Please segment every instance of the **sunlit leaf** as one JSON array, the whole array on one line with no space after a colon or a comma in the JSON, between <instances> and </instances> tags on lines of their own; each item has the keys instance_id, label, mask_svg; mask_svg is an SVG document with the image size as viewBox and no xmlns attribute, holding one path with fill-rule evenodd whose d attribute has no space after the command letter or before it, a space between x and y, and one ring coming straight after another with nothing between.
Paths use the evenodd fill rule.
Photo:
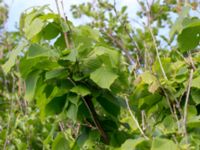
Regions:
<instances>
[{"instance_id":1,"label":"sunlit leaf","mask_svg":"<svg viewBox=\"0 0 200 150\"><path fill-rule=\"evenodd\" d=\"M69 144L67 140L63 134L64 133L59 133L56 137L54 141L53 140L52 150L70 150L70 148Z\"/></svg>"},{"instance_id":2,"label":"sunlit leaf","mask_svg":"<svg viewBox=\"0 0 200 150\"><path fill-rule=\"evenodd\" d=\"M151 150L177 150L178 148L178 146L172 141L167 139L155 138L153 141L152 145Z\"/></svg>"},{"instance_id":3,"label":"sunlit leaf","mask_svg":"<svg viewBox=\"0 0 200 150\"><path fill-rule=\"evenodd\" d=\"M118 77L118 75L110 69L106 67L103 66L101 67L95 71L91 73L90 78L98 85L103 88L109 89L112 84Z\"/></svg>"},{"instance_id":4,"label":"sunlit leaf","mask_svg":"<svg viewBox=\"0 0 200 150\"><path fill-rule=\"evenodd\" d=\"M20 53L23 49L24 51L24 49L28 44L25 42L24 42L20 44L10 53L10 56L8 60L2 67L5 73L7 74L10 70L15 64L15 62L17 58L17 57Z\"/></svg>"}]
</instances>

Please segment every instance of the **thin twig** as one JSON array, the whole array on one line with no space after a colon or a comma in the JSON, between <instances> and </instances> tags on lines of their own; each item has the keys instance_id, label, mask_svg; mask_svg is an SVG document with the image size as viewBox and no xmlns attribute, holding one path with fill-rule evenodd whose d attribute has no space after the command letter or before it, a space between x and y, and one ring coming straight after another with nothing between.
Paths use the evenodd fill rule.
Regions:
<instances>
[{"instance_id":1,"label":"thin twig","mask_svg":"<svg viewBox=\"0 0 200 150\"><path fill-rule=\"evenodd\" d=\"M140 65L139 57L139 53L140 53L138 44L136 42L130 34L128 30L127 31L126 22L123 23L119 18L120 24L124 26L124 29L126 33L129 37L129 38L136 48L137 52L136 53L138 68ZM118 17L119 15L116 8L116 0L114 0L114 4L113 5L115 14L118 19ZM123 50L124 48L118 44L116 45L119 45ZM126 57L131 57L132 56L128 56ZM126 53L124 50L123 51ZM131 58L127 58L129 59Z\"/></svg>"},{"instance_id":2,"label":"thin twig","mask_svg":"<svg viewBox=\"0 0 200 150\"><path fill-rule=\"evenodd\" d=\"M150 25L149 26L149 30L152 37L154 46L156 51L156 55L161 69L163 75L166 80L168 80L168 78L167 77L164 69L161 61L159 52L158 47L156 43L156 40L153 33Z\"/></svg>"},{"instance_id":3,"label":"thin twig","mask_svg":"<svg viewBox=\"0 0 200 150\"><path fill-rule=\"evenodd\" d=\"M105 33L112 41L114 43L119 47L121 48L129 62L130 62L131 65L134 65L135 64L133 59L131 55L129 53L127 49L126 51L126 49L122 43L123 42L118 40L114 37L112 36L114 35L105 32Z\"/></svg>"},{"instance_id":4,"label":"thin twig","mask_svg":"<svg viewBox=\"0 0 200 150\"><path fill-rule=\"evenodd\" d=\"M153 33L151 26L151 7L149 3L148 4L148 0L146 0L147 5L148 9L147 7L148 10L143 10L146 11L147 17L147 26L150 32L151 36L152 37L154 46L156 51L156 55L161 69L163 76L167 81L169 79L167 77L161 61L159 52L158 47L156 41L156 39Z\"/></svg>"},{"instance_id":5,"label":"thin twig","mask_svg":"<svg viewBox=\"0 0 200 150\"><path fill-rule=\"evenodd\" d=\"M63 31L65 42L67 48L70 48L69 40L68 37L67 32L65 32ZM58 13L60 17L60 23L62 23L62 17L58 3L58 0L55 0ZM65 18L65 17L64 16L64 18Z\"/></svg>"},{"instance_id":6,"label":"thin twig","mask_svg":"<svg viewBox=\"0 0 200 150\"><path fill-rule=\"evenodd\" d=\"M190 64L194 71L195 69L196 71L196 68L192 58L191 53L189 53L189 60Z\"/></svg>"},{"instance_id":7,"label":"thin twig","mask_svg":"<svg viewBox=\"0 0 200 150\"><path fill-rule=\"evenodd\" d=\"M183 120L184 128L184 136L186 136L186 142L188 143L187 127L187 120L188 108L189 98L191 86L193 77L193 74L194 70L192 69L191 68L190 73L189 79L188 83L186 97L184 109L184 116Z\"/></svg>"},{"instance_id":8,"label":"thin twig","mask_svg":"<svg viewBox=\"0 0 200 150\"><path fill-rule=\"evenodd\" d=\"M145 111L143 110L141 111L142 123L142 129L145 130L146 129L145 120Z\"/></svg>"},{"instance_id":9,"label":"thin twig","mask_svg":"<svg viewBox=\"0 0 200 150\"><path fill-rule=\"evenodd\" d=\"M128 99L125 95L125 99L128 110L132 118L140 132L147 141L149 139L145 134L139 124L139 123L134 115L131 110L130 106L129 105Z\"/></svg>"},{"instance_id":10,"label":"thin twig","mask_svg":"<svg viewBox=\"0 0 200 150\"><path fill-rule=\"evenodd\" d=\"M63 13L65 22L66 22L70 31L72 30L69 24L67 15L66 15L64 7L64 3L63 0L61 2L61 4Z\"/></svg>"}]
</instances>

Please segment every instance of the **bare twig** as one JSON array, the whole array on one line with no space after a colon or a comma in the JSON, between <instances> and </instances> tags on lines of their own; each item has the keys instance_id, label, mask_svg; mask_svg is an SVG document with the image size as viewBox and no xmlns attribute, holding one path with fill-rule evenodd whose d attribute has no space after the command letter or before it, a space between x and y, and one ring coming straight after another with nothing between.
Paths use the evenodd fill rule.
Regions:
<instances>
[{"instance_id":1,"label":"bare twig","mask_svg":"<svg viewBox=\"0 0 200 150\"><path fill-rule=\"evenodd\" d=\"M67 48L70 48L69 40L68 37L67 32L65 32L63 31L65 42ZM55 0L58 13L60 16L60 23L62 23L62 17L58 3L58 0ZM65 18L65 17L64 16L64 18ZM65 19L65 21L66 21L66 20Z\"/></svg>"},{"instance_id":2,"label":"bare twig","mask_svg":"<svg viewBox=\"0 0 200 150\"><path fill-rule=\"evenodd\" d=\"M125 96L125 99L128 110L132 118L136 125L143 137L147 140L149 139L145 134L139 124L139 123L136 118L132 112L130 107L129 104L127 96Z\"/></svg>"},{"instance_id":3,"label":"bare twig","mask_svg":"<svg viewBox=\"0 0 200 150\"><path fill-rule=\"evenodd\" d=\"M59 122L59 126L61 131L64 132L64 126L62 122Z\"/></svg>"},{"instance_id":4,"label":"bare twig","mask_svg":"<svg viewBox=\"0 0 200 150\"><path fill-rule=\"evenodd\" d=\"M145 130L146 129L145 120L145 111L143 110L141 111L142 121L142 129Z\"/></svg>"},{"instance_id":5,"label":"bare twig","mask_svg":"<svg viewBox=\"0 0 200 150\"><path fill-rule=\"evenodd\" d=\"M135 46L137 51L136 55L137 59L137 65L140 66L139 55L140 53L138 44L136 42L130 34L128 30L127 31L126 22L121 22L123 21L119 20L121 25L124 26L124 29L129 38L132 42L133 44L134 42L134 46ZM119 14L118 13L116 7L116 0L114 0L114 5L113 3L114 11L117 18ZM128 56L126 57L130 57L132 56ZM120 47L122 48L121 45ZM123 51L125 52L124 49ZM117 45L119 45L118 43Z\"/></svg>"},{"instance_id":6,"label":"bare twig","mask_svg":"<svg viewBox=\"0 0 200 150\"><path fill-rule=\"evenodd\" d=\"M66 22L70 31L71 31L71 28L68 22L68 19L66 13L65 14L64 4L63 0L61 2L61 4L63 13L65 22Z\"/></svg>"},{"instance_id":7,"label":"bare twig","mask_svg":"<svg viewBox=\"0 0 200 150\"><path fill-rule=\"evenodd\" d=\"M184 128L184 136L186 136L186 142L188 143L187 127L187 120L188 108L189 98L191 86L193 77L193 74L194 70L192 69L191 68L190 73L189 79L188 83L186 97L184 109L184 116L183 120Z\"/></svg>"},{"instance_id":8,"label":"bare twig","mask_svg":"<svg viewBox=\"0 0 200 150\"><path fill-rule=\"evenodd\" d=\"M149 24L149 30L152 37L154 46L155 46L156 54L160 67L163 75L166 80L168 80L168 78L167 77L164 69L161 61L159 52L158 47L156 43L156 40L154 34L153 34L151 26Z\"/></svg>"},{"instance_id":9,"label":"bare twig","mask_svg":"<svg viewBox=\"0 0 200 150\"><path fill-rule=\"evenodd\" d=\"M104 33L112 40L112 42L122 49L122 50L124 53L126 57L130 63L132 65L136 64L135 63L132 57L129 53L128 50L127 51L122 42L122 41L117 40L114 36L113 38L113 35L108 33Z\"/></svg>"},{"instance_id":10,"label":"bare twig","mask_svg":"<svg viewBox=\"0 0 200 150\"><path fill-rule=\"evenodd\" d=\"M189 53L189 60L190 64L194 71L195 69L196 71L196 68L192 58L191 53Z\"/></svg>"}]
</instances>

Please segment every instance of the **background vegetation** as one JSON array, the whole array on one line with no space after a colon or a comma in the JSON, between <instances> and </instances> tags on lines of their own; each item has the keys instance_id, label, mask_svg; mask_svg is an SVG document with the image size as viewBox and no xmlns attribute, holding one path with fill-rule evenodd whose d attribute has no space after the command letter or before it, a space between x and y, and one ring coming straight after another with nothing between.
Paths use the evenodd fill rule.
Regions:
<instances>
[{"instance_id":1,"label":"background vegetation","mask_svg":"<svg viewBox=\"0 0 200 150\"><path fill-rule=\"evenodd\" d=\"M74 26L63 12L64 8L62 2L55 1L57 6L58 14L54 12L47 6L36 7L26 10L21 16L18 32L7 32L4 27L8 12L7 6L1 2L0 9L0 51L0 61L1 65L0 76L0 147L4 150L17 149L21 150L30 149L77 150L81 149L86 150L102 150L106 149L115 150L186 150L190 149L196 150L200 149L200 55L199 47L200 37L200 19L194 15L199 16L199 7L197 1L178 1L172 0L138 1L141 8L137 14L137 18L130 19L131 14L126 14L127 7L118 8L116 1L95 0L97 1L72 6L71 11L75 19L80 19L84 16L89 18L89 23L79 26Z\"/></svg>"}]
</instances>

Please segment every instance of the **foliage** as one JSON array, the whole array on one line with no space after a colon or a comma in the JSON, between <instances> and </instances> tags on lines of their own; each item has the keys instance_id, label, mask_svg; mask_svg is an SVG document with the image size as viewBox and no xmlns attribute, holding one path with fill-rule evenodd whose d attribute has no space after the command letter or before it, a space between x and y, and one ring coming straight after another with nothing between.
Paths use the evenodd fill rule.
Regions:
<instances>
[{"instance_id":1,"label":"foliage","mask_svg":"<svg viewBox=\"0 0 200 150\"><path fill-rule=\"evenodd\" d=\"M94 4L89 3L71 7L74 17L79 18L84 14L92 20L87 25L75 26L66 18L62 18L60 14L56 14L46 6L33 8L24 12L21 17L20 24L20 31L24 38L12 52L3 66L4 72L7 73L16 66L14 62L19 61L19 75L25 80L26 92L23 98L27 100L32 104L27 114L19 117L19 121L13 121L17 130L16 141L13 137L13 141L18 149L26 149L27 147L35 149L70 149L74 150L83 149L115 149L123 150L134 149L147 150L170 149L174 150L199 149L199 130L200 119L199 114L200 100L200 80L199 25L200 19L189 15L192 5L186 3L185 7L175 1L165 1L161 4L159 0L152 3L140 1L141 10L137 17L145 17L146 21L139 27L132 26L125 6L118 11L115 4L99 0ZM181 13L175 23L171 22L170 11ZM171 27L170 38L166 35L162 35L158 32L164 30ZM18 127L21 123L23 128ZM172 46L175 42L176 46Z\"/></svg>"}]
</instances>

